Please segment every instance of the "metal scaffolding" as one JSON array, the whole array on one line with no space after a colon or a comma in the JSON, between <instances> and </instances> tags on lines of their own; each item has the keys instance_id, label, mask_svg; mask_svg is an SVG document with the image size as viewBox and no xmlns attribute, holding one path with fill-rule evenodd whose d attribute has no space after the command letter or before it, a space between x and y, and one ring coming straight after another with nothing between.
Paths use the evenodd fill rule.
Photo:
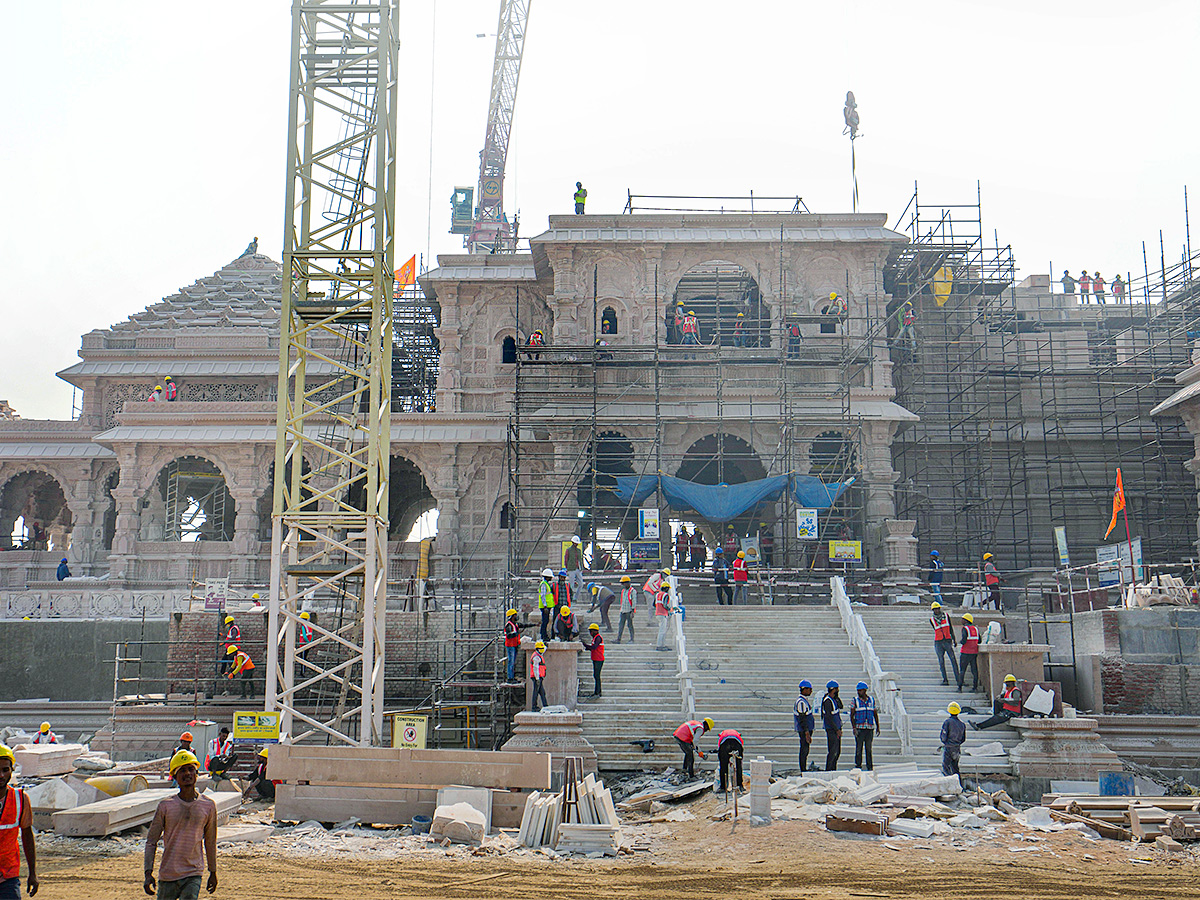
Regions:
<instances>
[{"instance_id":1,"label":"metal scaffolding","mask_svg":"<svg viewBox=\"0 0 1200 900\"><path fill-rule=\"evenodd\" d=\"M389 453L393 325L392 316L398 37L398 1L348 3L325 0L294 0L283 286L267 666L267 708L282 710L282 727L292 741L312 736L359 745L379 744L382 739L384 632L386 601ZM314 639L300 652L295 643L302 603L320 597L339 598L346 614L313 626ZM338 699L318 715L297 702L307 692L330 693ZM332 380L306 381L308 365L319 361L334 368Z\"/></svg>"}]
</instances>

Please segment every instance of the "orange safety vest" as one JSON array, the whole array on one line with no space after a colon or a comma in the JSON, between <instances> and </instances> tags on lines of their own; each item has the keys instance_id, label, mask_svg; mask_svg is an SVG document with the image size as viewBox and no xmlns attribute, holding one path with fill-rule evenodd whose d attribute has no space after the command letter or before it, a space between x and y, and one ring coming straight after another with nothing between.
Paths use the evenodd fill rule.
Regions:
<instances>
[{"instance_id":1,"label":"orange safety vest","mask_svg":"<svg viewBox=\"0 0 1200 900\"><path fill-rule=\"evenodd\" d=\"M23 791L14 787L8 787L3 802L3 807L0 811L0 878L5 880L20 877L20 862L19 837L21 816L27 802Z\"/></svg>"},{"instance_id":2,"label":"orange safety vest","mask_svg":"<svg viewBox=\"0 0 1200 900\"><path fill-rule=\"evenodd\" d=\"M931 616L930 621L934 631L935 641L945 640L952 641L952 626L948 617L939 622Z\"/></svg>"},{"instance_id":3,"label":"orange safety vest","mask_svg":"<svg viewBox=\"0 0 1200 900\"><path fill-rule=\"evenodd\" d=\"M733 729L726 729L719 733L718 740L718 747L728 739L736 739L739 743L743 743L742 737L739 732Z\"/></svg>"},{"instance_id":4,"label":"orange safety vest","mask_svg":"<svg viewBox=\"0 0 1200 900\"><path fill-rule=\"evenodd\" d=\"M540 651L535 651L530 657L530 666L529 673L531 678L544 678L546 674L546 667L543 656Z\"/></svg>"},{"instance_id":5,"label":"orange safety vest","mask_svg":"<svg viewBox=\"0 0 1200 900\"><path fill-rule=\"evenodd\" d=\"M978 654L979 633L977 627L972 624L964 623L964 631L966 636L963 642L961 652L968 655Z\"/></svg>"},{"instance_id":6,"label":"orange safety vest","mask_svg":"<svg viewBox=\"0 0 1200 900\"><path fill-rule=\"evenodd\" d=\"M174 382L168 382L165 387L166 401L174 401L177 396L177 388Z\"/></svg>"},{"instance_id":7,"label":"orange safety vest","mask_svg":"<svg viewBox=\"0 0 1200 900\"><path fill-rule=\"evenodd\" d=\"M240 650L234 655L233 673L239 673L252 670L256 667L246 652Z\"/></svg>"},{"instance_id":8,"label":"orange safety vest","mask_svg":"<svg viewBox=\"0 0 1200 900\"><path fill-rule=\"evenodd\" d=\"M674 733L674 736L685 743L693 743L695 738L703 729L702 723L693 720L689 720L678 727Z\"/></svg>"},{"instance_id":9,"label":"orange safety vest","mask_svg":"<svg viewBox=\"0 0 1200 900\"><path fill-rule=\"evenodd\" d=\"M1004 710L1018 714L1021 712L1021 701L1013 698L1014 693L1018 690L1014 687L1005 690L1002 695L1002 705Z\"/></svg>"},{"instance_id":10,"label":"orange safety vest","mask_svg":"<svg viewBox=\"0 0 1200 900\"><path fill-rule=\"evenodd\" d=\"M656 593L655 600L655 616L668 616L670 613L670 601L668 592L665 590L661 590Z\"/></svg>"}]
</instances>

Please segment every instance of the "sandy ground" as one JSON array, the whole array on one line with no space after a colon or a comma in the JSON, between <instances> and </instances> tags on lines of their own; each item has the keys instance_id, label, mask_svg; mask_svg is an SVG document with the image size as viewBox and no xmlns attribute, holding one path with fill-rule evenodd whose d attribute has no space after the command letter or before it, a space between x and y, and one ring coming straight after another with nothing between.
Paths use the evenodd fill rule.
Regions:
<instances>
[{"instance_id":1,"label":"sandy ground","mask_svg":"<svg viewBox=\"0 0 1200 900\"><path fill-rule=\"evenodd\" d=\"M1090 840L1074 833L1034 834L1006 825L992 838L961 830L943 838L909 840L832 834L816 823L795 820L759 827L708 818L724 806L713 797L686 806L697 819L653 826L651 850L613 859L550 859L540 854L474 856L463 848L395 854L334 847L318 854L274 838L263 844L222 846L219 858L219 897L256 898L493 898L536 897L541 899L593 897L681 898L714 897L761 898L821 897L952 898L1125 898L1135 893L1148 898L1198 897L1200 849L1170 856L1149 846ZM137 839L73 842L63 839L46 840L40 851L42 887L39 898L129 898L141 895L141 851Z\"/></svg>"}]
</instances>

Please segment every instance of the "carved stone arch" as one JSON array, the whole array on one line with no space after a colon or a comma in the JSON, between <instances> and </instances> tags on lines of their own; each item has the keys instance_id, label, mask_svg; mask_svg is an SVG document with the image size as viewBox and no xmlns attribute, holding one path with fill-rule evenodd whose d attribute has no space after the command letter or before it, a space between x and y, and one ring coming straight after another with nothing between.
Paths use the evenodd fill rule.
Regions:
<instances>
[{"instance_id":1,"label":"carved stone arch","mask_svg":"<svg viewBox=\"0 0 1200 900\"><path fill-rule=\"evenodd\" d=\"M24 516L26 508L33 504L32 517L24 521L30 539L34 538L31 528L34 522L39 523L44 532L43 538L48 540L52 526L65 514L68 518L66 525L68 532L75 520L69 506L71 481L53 467L38 463L14 463L1 469L0 480L0 547L7 548L11 546L11 537L16 521ZM48 549L48 544L40 543L30 549Z\"/></svg>"},{"instance_id":2,"label":"carved stone arch","mask_svg":"<svg viewBox=\"0 0 1200 900\"><path fill-rule=\"evenodd\" d=\"M186 457L194 457L204 459L216 467L225 481L227 487L238 484L234 477L237 466L221 451L214 452L213 448L189 445L182 447L170 446L159 448L147 461L137 461L138 477L132 487L139 497L145 495L154 484L162 469L174 460Z\"/></svg>"},{"instance_id":3,"label":"carved stone arch","mask_svg":"<svg viewBox=\"0 0 1200 900\"><path fill-rule=\"evenodd\" d=\"M829 303L830 292L836 292L840 295L846 295L847 271L851 273L851 290L848 299L853 299L855 292L855 273L847 261L835 255L826 253L813 258L804 264L799 275L799 303L810 314L820 314Z\"/></svg>"},{"instance_id":4,"label":"carved stone arch","mask_svg":"<svg viewBox=\"0 0 1200 900\"><path fill-rule=\"evenodd\" d=\"M598 297L623 297L630 298L636 295L638 277L640 266L632 259L624 255L613 252L600 252L590 261L596 268L596 288ZM580 295L591 295L591 272L585 270L591 266L585 266L583 290Z\"/></svg>"}]
</instances>

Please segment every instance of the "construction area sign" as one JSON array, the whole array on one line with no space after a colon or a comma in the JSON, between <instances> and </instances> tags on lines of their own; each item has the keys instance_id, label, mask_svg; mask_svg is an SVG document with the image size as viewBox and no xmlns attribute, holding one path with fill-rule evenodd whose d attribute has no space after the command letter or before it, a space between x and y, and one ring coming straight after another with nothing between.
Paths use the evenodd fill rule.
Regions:
<instances>
[{"instance_id":1,"label":"construction area sign","mask_svg":"<svg viewBox=\"0 0 1200 900\"><path fill-rule=\"evenodd\" d=\"M797 519L797 538L800 540L816 540L818 537L818 511L815 509L799 509L796 511Z\"/></svg>"},{"instance_id":2,"label":"construction area sign","mask_svg":"<svg viewBox=\"0 0 1200 900\"><path fill-rule=\"evenodd\" d=\"M1070 568L1070 562L1066 534L1065 526L1054 526L1054 535L1058 559L1060 567L1065 568Z\"/></svg>"},{"instance_id":3,"label":"construction area sign","mask_svg":"<svg viewBox=\"0 0 1200 900\"><path fill-rule=\"evenodd\" d=\"M660 518L658 509L638 509L638 520L639 538L645 540L657 540L660 536Z\"/></svg>"},{"instance_id":4,"label":"construction area sign","mask_svg":"<svg viewBox=\"0 0 1200 900\"><path fill-rule=\"evenodd\" d=\"M428 717L423 715L393 715L392 734L392 748L417 749L426 749L426 738Z\"/></svg>"},{"instance_id":5,"label":"construction area sign","mask_svg":"<svg viewBox=\"0 0 1200 900\"><path fill-rule=\"evenodd\" d=\"M235 743L278 743L280 739L280 711L267 712L263 711L239 711L234 713L234 723L232 739Z\"/></svg>"},{"instance_id":6,"label":"construction area sign","mask_svg":"<svg viewBox=\"0 0 1200 900\"><path fill-rule=\"evenodd\" d=\"M745 562L748 567L753 567L759 565L761 561L761 555L759 537L757 536L745 537L740 538L740 548L745 554Z\"/></svg>"},{"instance_id":7,"label":"construction area sign","mask_svg":"<svg viewBox=\"0 0 1200 900\"><path fill-rule=\"evenodd\" d=\"M661 560L659 540L651 541L631 541L629 547L629 559L631 563L637 562L644 563L657 563Z\"/></svg>"},{"instance_id":8,"label":"construction area sign","mask_svg":"<svg viewBox=\"0 0 1200 900\"><path fill-rule=\"evenodd\" d=\"M228 591L229 578L206 579L205 586L205 600L204 607L206 611L221 611L225 608Z\"/></svg>"},{"instance_id":9,"label":"construction area sign","mask_svg":"<svg viewBox=\"0 0 1200 900\"><path fill-rule=\"evenodd\" d=\"M1128 585L1143 580L1143 563L1141 537L1131 541L1112 545L1103 545L1096 548L1099 584L1103 587L1114 586L1120 584ZM1133 562L1131 567L1131 549Z\"/></svg>"},{"instance_id":10,"label":"construction area sign","mask_svg":"<svg viewBox=\"0 0 1200 900\"><path fill-rule=\"evenodd\" d=\"M829 544L828 554L831 561L858 562L862 561L862 541L854 541L832 540Z\"/></svg>"}]
</instances>

